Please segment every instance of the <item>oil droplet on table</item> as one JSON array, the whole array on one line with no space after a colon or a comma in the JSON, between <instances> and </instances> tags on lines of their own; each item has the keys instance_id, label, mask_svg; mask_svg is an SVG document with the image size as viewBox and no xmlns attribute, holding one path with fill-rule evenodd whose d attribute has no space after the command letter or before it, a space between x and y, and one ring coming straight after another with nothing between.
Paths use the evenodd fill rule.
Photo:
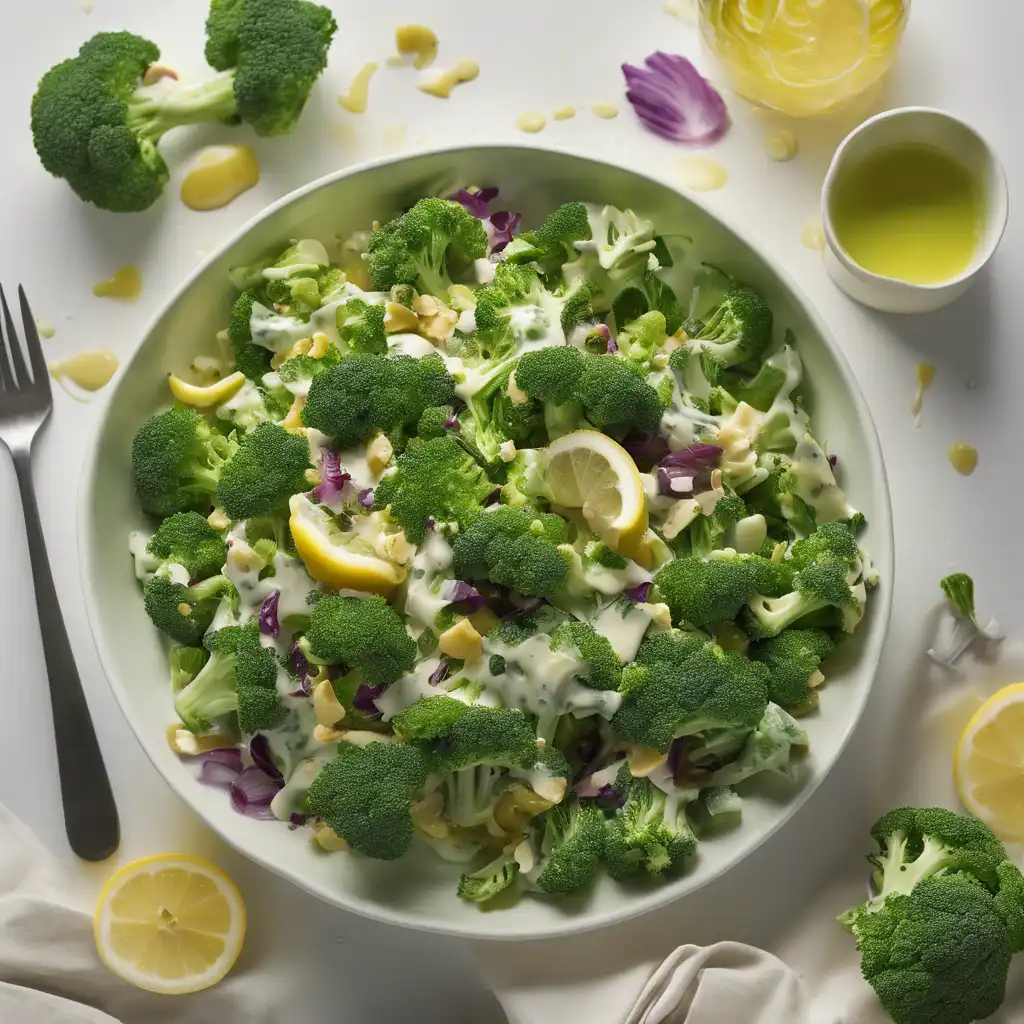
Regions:
<instances>
[{"instance_id":1,"label":"oil droplet on table","mask_svg":"<svg viewBox=\"0 0 1024 1024\"><path fill-rule=\"evenodd\" d=\"M138 298L142 290L142 281L141 274L137 267L131 266L122 266L116 270L111 277L96 283L91 290L96 297L105 297L129 301L133 301Z\"/></svg>"},{"instance_id":2,"label":"oil droplet on table","mask_svg":"<svg viewBox=\"0 0 1024 1024\"><path fill-rule=\"evenodd\" d=\"M786 162L792 160L798 152L798 141L794 132L789 129L778 129L767 136L765 145L768 156L776 162Z\"/></svg>"},{"instance_id":3,"label":"oil droplet on table","mask_svg":"<svg viewBox=\"0 0 1024 1024\"><path fill-rule=\"evenodd\" d=\"M518 129L526 133L534 134L543 130L546 125L546 119L544 115L537 111L527 111L518 116L515 123Z\"/></svg>"},{"instance_id":4,"label":"oil droplet on table","mask_svg":"<svg viewBox=\"0 0 1024 1024\"><path fill-rule=\"evenodd\" d=\"M618 107L614 104L607 102L598 102L591 105L591 110L594 115L603 119L613 119L617 117L619 113Z\"/></svg>"},{"instance_id":5,"label":"oil droplet on table","mask_svg":"<svg viewBox=\"0 0 1024 1024\"><path fill-rule=\"evenodd\" d=\"M934 381L935 371L934 364L919 361L916 365L916 373L917 389L911 408L912 415L919 416L923 407L925 392Z\"/></svg>"},{"instance_id":6,"label":"oil droplet on table","mask_svg":"<svg viewBox=\"0 0 1024 1024\"><path fill-rule=\"evenodd\" d=\"M370 79L377 69L378 65L374 62L367 62L354 76L347 92L340 94L338 98L339 105L349 112L357 114L365 113L368 101L368 91Z\"/></svg>"},{"instance_id":7,"label":"oil droplet on table","mask_svg":"<svg viewBox=\"0 0 1024 1024\"><path fill-rule=\"evenodd\" d=\"M807 248L820 253L824 250L825 240L823 225L820 218L813 218L804 225L801 234L801 242Z\"/></svg>"},{"instance_id":8,"label":"oil droplet on table","mask_svg":"<svg viewBox=\"0 0 1024 1024\"><path fill-rule=\"evenodd\" d=\"M728 174L724 166L709 157L701 156L689 156L681 159L678 163L678 168L683 186L693 191L704 192L721 189L727 183Z\"/></svg>"},{"instance_id":9,"label":"oil droplet on table","mask_svg":"<svg viewBox=\"0 0 1024 1024\"><path fill-rule=\"evenodd\" d=\"M410 24L397 27L395 36L396 48L401 56L414 56L413 62L414 68L421 69L426 67L435 59L438 49L438 40L436 34L426 26L414 24ZM403 62L400 56L397 63Z\"/></svg>"},{"instance_id":10,"label":"oil droplet on table","mask_svg":"<svg viewBox=\"0 0 1024 1024\"><path fill-rule=\"evenodd\" d=\"M118 360L112 352L104 350L87 350L63 360L50 363L50 374L59 381L67 379L86 391L96 391L108 383L118 367Z\"/></svg>"},{"instance_id":11,"label":"oil droplet on table","mask_svg":"<svg viewBox=\"0 0 1024 1024\"><path fill-rule=\"evenodd\" d=\"M190 209L197 211L208 211L225 207L241 194L255 186L260 180L260 170L255 154L248 146L232 145L217 145L208 147L200 152L189 168L182 182L180 193L183 204Z\"/></svg>"},{"instance_id":12,"label":"oil droplet on table","mask_svg":"<svg viewBox=\"0 0 1024 1024\"><path fill-rule=\"evenodd\" d=\"M55 335L56 329L52 324L42 321L36 321L36 327L40 336L45 339L50 339Z\"/></svg>"},{"instance_id":13,"label":"oil droplet on table","mask_svg":"<svg viewBox=\"0 0 1024 1024\"><path fill-rule=\"evenodd\" d=\"M420 82L418 88L425 93L442 98L449 98L455 85L474 80L479 74L479 64L473 59L463 59L458 62L449 70L440 74L425 82Z\"/></svg>"},{"instance_id":14,"label":"oil droplet on table","mask_svg":"<svg viewBox=\"0 0 1024 1024\"><path fill-rule=\"evenodd\" d=\"M552 115L554 121L563 121L575 117L577 111L574 106L565 106L557 108Z\"/></svg>"},{"instance_id":15,"label":"oil droplet on table","mask_svg":"<svg viewBox=\"0 0 1024 1024\"><path fill-rule=\"evenodd\" d=\"M971 445L961 442L955 442L949 445L948 457L955 470L962 475L971 475L977 467L978 459L977 450Z\"/></svg>"}]
</instances>

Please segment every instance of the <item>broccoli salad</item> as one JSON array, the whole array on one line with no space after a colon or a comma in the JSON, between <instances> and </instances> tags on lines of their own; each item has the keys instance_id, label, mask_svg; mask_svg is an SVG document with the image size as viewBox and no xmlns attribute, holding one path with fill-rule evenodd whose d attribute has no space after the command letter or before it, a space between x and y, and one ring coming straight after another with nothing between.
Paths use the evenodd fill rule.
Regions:
<instances>
[{"instance_id":1,"label":"broccoli salad","mask_svg":"<svg viewBox=\"0 0 1024 1024\"><path fill-rule=\"evenodd\" d=\"M517 212L492 210L497 190L460 190L453 198L424 198L396 218L345 240L304 239L230 274L239 293L219 341L221 356L196 358L188 378L170 376L174 405L141 425L131 448L136 493L155 530L132 534L130 548L148 616L167 638L176 721L167 738L206 783L226 786L238 811L287 823L324 851L391 860L424 843L457 866L459 896L481 904L527 891L561 897L584 889L603 865L613 879L676 876L697 853L699 837L741 825L743 798L766 772L798 782L809 739L800 719L817 711L829 656L861 620L875 573L857 540L865 518L850 506L802 405L797 345L757 292L718 268L693 264L685 238L663 236L643 214L571 201L526 231Z\"/></svg>"}]
</instances>

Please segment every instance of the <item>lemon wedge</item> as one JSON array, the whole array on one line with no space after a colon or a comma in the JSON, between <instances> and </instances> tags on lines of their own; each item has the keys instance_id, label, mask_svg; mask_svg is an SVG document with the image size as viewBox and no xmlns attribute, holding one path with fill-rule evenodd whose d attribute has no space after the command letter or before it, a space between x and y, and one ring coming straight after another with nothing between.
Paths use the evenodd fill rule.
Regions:
<instances>
[{"instance_id":1,"label":"lemon wedge","mask_svg":"<svg viewBox=\"0 0 1024 1024\"><path fill-rule=\"evenodd\" d=\"M94 910L94 937L99 955L108 968L127 982L144 989L170 995L196 992L217 983L233 966L241 950L246 930L245 904L236 885L214 865L199 858L175 853L141 858L120 869L105 885Z\"/></svg>"},{"instance_id":2,"label":"lemon wedge","mask_svg":"<svg viewBox=\"0 0 1024 1024\"><path fill-rule=\"evenodd\" d=\"M224 403L244 386L246 378L241 372L237 371L215 383L205 387L191 384L173 374L169 375L168 383L173 396L179 401L193 408L209 408Z\"/></svg>"},{"instance_id":3,"label":"lemon wedge","mask_svg":"<svg viewBox=\"0 0 1024 1024\"><path fill-rule=\"evenodd\" d=\"M325 511L301 493L290 498L290 515L289 524L296 550L312 578L334 589L354 589L386 595L404 580L407 572L404 568L377 555L369 538L357 530L341 531Z\"/></svg>"},{"instance_id":4,"label":"lemon wedge","mask_svg":"<svg viewBox=\"0 0 1024 1024\"><path fill-rule=\"evenodd\" d=\"M648 515L640 473L631 456L616 442L602 433L580 429L558 439L547 447L547 487L555 504L581 511L590 528L607 544L619 553L649 568L652 554L646 540L648 528Z\"/></svg>"},{"instance_id":5,"label":"lemon wedge","mask_svg":"<svg viewBox=\"0 0 1024 1024\"><path fill-rule=\"evenodd\" d=\"M988 699L971 718L957 744L954 761L954 778L961 801L968 810L1004 838L1024 840L1024 683L1016 683L1005 687Z\"/></svg>"}]
</instances>

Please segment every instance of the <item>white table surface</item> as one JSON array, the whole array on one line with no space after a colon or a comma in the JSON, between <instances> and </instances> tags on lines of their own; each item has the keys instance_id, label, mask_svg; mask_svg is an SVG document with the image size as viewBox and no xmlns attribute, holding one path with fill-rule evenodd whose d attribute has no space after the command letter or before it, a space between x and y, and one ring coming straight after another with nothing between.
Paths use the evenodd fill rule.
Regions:
<instances>
[{"instance_id":1,"label":"white table surface","mask_svg":"<svg viewBox=\"0 0 1024 1024\"><path fill-rule=\"evenodd\" d=\"M814 213L830 153L853 122L795 125L801 149L792 164L773 164L763 152L767 122L729 96L736 125L713 153L729 170L729 184L706 201L790 270L827 319L860 381L882 437L895 514L898 571L891 631L871 702L853 741L828 779L787 828L724 879L650 919L574 943L595 951L651 941L664 946L729 938L774 948L811 977L822 955L853 946L829 918L862 893L867 824L896 800L955 801L950 774L952 742L976 697L1020 671L1008 657L952 681L926 669L927 624L938 603L938 579L954 567L974 574L982 602L1013 630L1024 608L1020 555L1020 439L1024 434L1020 280L1024 274L1024 240L1013 222L989 274L966 298L944 312L912 319L885 317L857 307L830 286L817 254L801 246L801 227ZM27 111L37 78L95 31L128 28L159 41L166 61L187 72L201 70L204 0L96 0L90 14L75 0L4 4L0 18L0 84L6 111L0 194L0 282L25 284L38 316L58 329L46 346L54 359L88 348L109 348L126 360L162 297L215 245L266 204L325 172L392 150L405 125L403 148L451 142L525 140L513 124L521 111L575 104L582 114L534 137L540 145L563 145L641 169L670 168L683 151L642 131L625 102L619 65L658 48L698 56L695 28L665 13L659 0L524 0L500 7L489 0L333 0L340 26L328 69L291 139L255 141L264 175L260 185L220 212L194 214L177 201L177 173L161 202L144 215L110 215L83 204L42 170L31 147ZM117 863L152 852L183 850L211 857L227 869L246 893L251 931L242 963L250 969L286 957L308 986L303 1021L501 1021L501 1012L460 942L387 928L325 906L227 849L185 808L151 767L111 697L91 641L79 583L76 533L79 466L104 409L104 393L81 405L56 388L54 415L36 450L36 481L57 587L121 813L123 837ZM896 71L873 109L914 103L946 107L986 132L1005 163L1012 192L1022 181L1024 154L1018 104L1024 12L1013 0L918 0ZM0 798L34 829L90 893L109 875L110 865L86 868L71 855L64 837L44 671L14 475L7 459L0 458L0 641L5 712L0 717ZM387 57L397 23L427 22L441 38L440 68L466 56L479 60L482 74L444 102L415 91L415 71L381 68L372 82L368 114L353 117L334 101L363 61ZM90 286L122 264L140 265L146 288L130 306L92 297ZM210 128L178 135L169 150L180 157L208 141L252 141L247 130ZM909 412L917 360L933 360L938 370L918 428ZM980 466L969 480L956 475L945 456L954 439L978 446ZM598 120L586 110L599 99L624 104L617 121Z\"/></svg>"}]
</instances>

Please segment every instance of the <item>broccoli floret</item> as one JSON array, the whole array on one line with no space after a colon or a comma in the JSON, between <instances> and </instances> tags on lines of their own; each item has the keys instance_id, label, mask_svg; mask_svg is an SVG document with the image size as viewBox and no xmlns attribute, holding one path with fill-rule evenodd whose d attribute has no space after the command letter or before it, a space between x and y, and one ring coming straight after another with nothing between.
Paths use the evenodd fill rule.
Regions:
<instances>
[{"instance_id":1,"label":"broccoli floret","mask_svg":"<svg viewBox=\"0 0 1024 1024\"><path fill-rule=\"evenodd\" d=\"M336 26L328 10L300 0L215 0L210 26L218 38L211 47L223 55L228 37L233 39L235 66L217 61L219 74L200 84L147 87L140 85L146 69L161 56L156 44L128 32L99 33L82 45L77 56L53 67L42 77L32 102L32 130L35 147L47 172L65 179L81 199L115 212L135 212L153 205L170 177L167 166L156 146L162 136L175 127L211 121L245 121L263 136L292 130L309 91L326 64L326 52ZM230 9L224 18L217 9Z\"/></svg>"},{"instance_id":2,"label":"broccoli floret","mask_svg":"<svg viewBox=\"0 0 1024 1024\"><path fill-rule=\"evenodd\" d=\"M457 522L463 527L472 522L494 487L475 460L468 454L455 438L414 439L397 461L396 467L382 478L374 493L374 507L378 509L388 508L391 519L401 524L409 540L418 543L425 537L431 517L439 522Z\"/></svg>"},{"instance_id":3,"label":"broccoli floret","mask_svg":"<svg viewBox=\"0 0 1024 1024\"><path fill-rule=\"evenodd\" d=\"M647 382L643 373L621 358L611 355L587 356L579 384L579 394L587 419L606 433L619 438L629 434L655 433L660 426L663 409L657 390Z\"/></svg>"},{"instance_id":4,"label":"broccoli floret","mask_svg":"<svg viewBox=\"0 0 1024 1024\"><path fill-rule=\"evenodd\" d=\"M202 515L191 511L172 515L163 521L147 545L147 551L165 563L176 563L185 567L191 580L199 580L219 573L226 561L226 545L221 536Z\"/></svg>"},{"instance_id":5,"label":"broccoli floret","mask_svg":"<svg viewBox=\"0 0 1024 1024\"><path fill-rule=\"evenodd\" d=\"M428 439L445 437L450 431L449 425L454 415L454 408L450 405L428 407L421 415L416 426L416 435L421 438Z\"/></svg>"},{"instance_id":6,"label":"broccoli floret","mask_svg":"<svg viewBox=\"0 0 1024 1024\"><path fill-rule=\"evenodd\" d=\"M691 336L685 346L672 355L675 362L695 355L699 358L702 374L712 384L718 384L723 370L759 359L771 343L773 320L772 312L759 294L752 289L735 281L730 281L719 304L705 321L697 334Z\"/></svg>"},{"instance_id":7,"label":"broccoli floret","mask_svg":"<svg viewBox=\"0 0 1024 1024\"><path fill-rule=\"evenodd\" d=\"M769 699L783 708L809 710L817 705L815 687L823 678L819 670L821 663L834 651L835 645L824 631L816 629L788 629L773 638L752 645L748 656L766 665L770 672Z\"/></svg>"},{"instance_id":8,"label":"broccoli floret","mask_svg":"<svg viewBox=\"0 0 1024 1024\"><path fill-rule=\"evenodd\" d=\"M503 388L495 397L491 406L491 426L497 439L513 441L518 449L542 447L548 441L542 406L532 401L518 403L513 401Z\"/></svg>"},{"instance_id":9,"label":"broccoli floret","mask_svg":"<svg viewBox=\"0 0 1024 1024\"><path fill-rule=\"evenodd\" d=\"M207 651L201 647L173 645L169 653L171 691L176 693L183 689L199 672L203 667L208 657Z\"/></svg>"},{"instance_id":10,"label":"broccoli floret","mask_svg":"<svg viewBox=\"0 0 1024 1024\"><path fill-rule=\"evenodd\" d=\"M619 350L627 361L645 370L649 369L651 359L667 338L666 321L664 314L656 310L652 310L627 323L617 336L617 342Z\"/></svg>"},{"instance_id":11,"label":"broccoli floret","mask_svg":"<svg viewBox=\"0 0 1024 1024\"><path fill-rule=\"evenodd\" d=\"M572 329L582 324L589 324L597 320L597 312L594 305L598 295L598 287L594 282L581 278L556 293L562 304L560 324L567 338Z\"/></svg>"},{"instance_id":12,"label":"broccoli floret","mask_svg":"<svg viewBox=\"0 0 1024 1024\"><path fill-rule=\"evenodd\" d=\"M371 741L365 748L342 743L333 759L324 766L311 784L307 798L310 811L320 816L354 850L374 858L386 860L397 859L407 852L414 835L410 807L427 780L427 762L416 746Z\"/></svg>"},{"instance_id":13,"label":"broccoli floret","mask_svg":"<svg viewBox=\"0 0 1024 1024\"><path fill-rule=\"evenodd\" d=\"M841 520L820 525L815 533L793 545L789 562L795 571L791 591L780 596L766 595L763 590L749 600L740 617L739 624L754 640L770 637L818 612L834 610L828 624L841 627L845 632L853 632L863 612L864 585L858 581L860 573L860 559L855 537L849 525Z\"/></svg>"},{"instance_id":14,"label":"broccoli floret","mask_svg":"<svg viewBox=\"0 0 1024 1024\"><path fill-rule=\"evenodd\" d=\"M717 501L711 515L698 515L686 532L685 536L689 542L689 553L696 556L705 556L724 547L726 536L730 528L747 516L748 512L743 499L733 496L724 496Z\"/></svg>"},{"instance_id":15,"label":"broccoli floret","mask_svg":"<svg viewBox=\"0 0 1024 1024\"><path fill-rule=\"evenodd\" d=\"M570 620L557 625L551 634L551 646L553 650L575 649L587 665L587 672L576 677L578 681L593 689L604 690L618 690L622 675L622 666L619 658L607 637L597 632L588 622Z\"/></svg>"},{"instance_id":16,"label":"broccoli floret","mask_svg":"<svg viewBox=\"0 0 1024 1024\"><path fill-rule=\"evenodd\" d=\"M506 356L518 343L543 338L550 329L548 315L543 306L545 299L551 298L536 272L526 266L503 263L496 268L493 283L476 292L475 321L476 325L475 336L483 356L490 361Z\"/></svg>"},{"instance_id":17,"label":"broccoli floret","mask_svg":"<svg viewBox=\"0 0 1024 1024\"><path fill-rule=\"evenodd\" d=\"M353 353L384 354L387 350L387 341L384 326L385 308L383 304L369 304L358 298L353 298L337 309L336 322L339 333L347 348Z\"/></svg>"},{"instance_id":18,"label":"broccoli floret","mask_svg":"<svg viewBox=\"0 0 1024 1024\"><path fill-rule=\"evenodd\" d=\"M470 705L464 702L445 695L440 694L432 697L422 697L393 716L391 720L391 724L396 734L408 741L433 741L445 736L456 722L468 712Z\"/></svg>"},{"instance_id":19,"label":"broccoli floret","mask_svg":"<svg viewBox=\"0 0 1024 1024\"><path fill-rule=\"evenodd\" d=\"M312 609L309 627L303 639L313 659L322 663L345 666L359 671L363 682L370 686L390 684L413 668L416 657L416 644L407 631L400 615L381 597L359 598L328 595L319 599Z\"/></svg>"},{"instance_id":20,"label":"broccoli floret","mask_svg":"<svg viewBox=\"0 0 1024 1024\"><path fill-rule=\"evenodd\" d=\"M503 853L498 858L477 871L462 875L457 890L459 897L475 903L485 903L507 890L514 884L519 874L519 865L510 854Z\"/></svg>"},{"instance_id":21,"label":"broccoli floret","mask_svg":"<svg viewBox=\"0 0 1024 1024\"><path fill-rule=\"evenodd\" d=\"M687 820L685 801L670 801L665 793L645 778L633 778L625 764L617 775L614 785L616 790L626 794L626 801L606 827L604 853L610 875L617 880L626 880L645 870L652 875L661 875L679 870L686 859L696 851L697 840Z\"/></svg>"},{"instance_id":22,"label":"broccoli floret","mask_svg":"<svg viewBox=\"0 0 1024 1024\"><path fill-rule=\"evenodd\" d=\"M789 592L792 578L788 565L775 563L756 555L739 555L726 550L721 555L705 558L693 556L676 559L660 569L654 579L658 599L668 603L675 625L688 624L702 628L734 618L754 595L780 595Z\"/></svg>"},{"instance_id":23,"label":"broccoli floret","mask_svg":"<svg viewBox=\"0 0 1024 1024\"><path fill-rule=\"evenodd\" d=\"M761 720L768 702L768 669L737 652L724 650L702 634L672 630L648 636L642 643L635 662L624 670L620 689L623 703L610 722L613 732L627 741L665 751L676 737L721 728L755 728Z\"/></svg>"},{"instance_id":24,"label":"broccoli floret","mask_svg":"<svg viewBox=\"0 0 1024 1024\"><path fill-rule=\"evenodd\" d=\"M204 667L178 695L175 701L175 710L187 728L197 732L206 729L215 718L237 711L239 729L246 735L273 728L279 724L285 713L276 690L277 662L273 649L261 646L257 623L254 619L244 627L234 626L226 627L206 637L203 643L212 654Z\"/></svg>"},{"instance_id":25,"label":"broccoli floret","mask_svg":"<svg viewBox=\"0 0 1024 1024\"><path fill-rule=\"evenodd\" d=\"M286 506L291 495L309 488L305 474L310 467L308 442L304 436L291 433L278 424L260 423L251 434L244 436L237 451L221 472L217 490L218 501L230 518L239 520L267 514Z\"/></svg>"},{"instance_id":26,"label":"broccoli floret","mask_svg":"<svg viewBox=\"0 0 1024 1024\"><path fill-rule=\"evenodd\" d=\"M742 401L761 412L768 412L779 393L787 382L787 374L783 368L770 361L762 364L753 378L741 377L726 370L721 376L721 388L730 397L733 408ZM732 413L732 408L723 408L722 412L727 415Z\"/></svg>"},{"instance_id":27,"label":"broccoli floret","mask_svg":"<svg viewBox=\"0 0 1024 1024\"><path fill-rule=\"evenodd\" d=\"M516 365L515 374L516 385L530 398L537 401L563 405L577 400L580 382L586 361L584 355L577 349L571 346L555 346L525 353Z\"/></svg>"},{"instance_id":28,"label":"broccoli floret","mask_svg":"<svg viewBox=\"0 0 1024 1024\"><path fill-rule=\"evenodd\" d=\"M153 416L143 423L135 435L132 444L132 467L136 492L145 511L162 516L191 509L210 510L213 499L224 463L233 455L237 447L235 443L217 432L191 409L175 408Z\"/></svg>"},{"instance_id":29,"label":"broccoli floret","mask_svg":"<svg viewBox=\"0 0 1024 1024\"><path fill-rule=\"evenodd\" d=\"M330 346L324 355L318 358L307 355L299 355L288 359L279 366L277 372L283 384L292 383L302 381L311 381L318 375L341 361L342 355L336 346ZM291 400L291 394L286 397Z\"/></svg>"},{"instance_id":30,"label":"broccoli floret","mask_svg":"<svg viewBox=\"0 0 1024 1024\"><path fill-rule=\"evenodd\" d=\"M244 291L236 300L231 310L228 334L236 368L251 380L258 383L270 369L271 352L267 348L253 343L250 324L253 304L258 300L252 291Z\"/></svg>"},{"instance_id":31,"label":"broccoli floret","mask_svg":"<svg viewBox=\"0 0 1024 1024\"><path fill-rule=\"evenodd\" d=\"M318 375L312 382L302 414L303 423L329 435L341 451L368 440L378 431L384 431L398 448L404 447L405 435L415 428L425 408L449 404L455 398L454 383L439 356L433 355L419 359L403 356L357 354L344 359L337 365Z\"/></svg>"},{"instance_id":32,"label":"broccoli floret","mask_svg":"<svg viewBox=\"0 0 1024 1024\"><path fill-rule=\"evenodd\" d=\"M211 623L221 599L234 594L234 587L226 577L218 575L193 585L176 581L171 575L161 571L149 578L144 585L144 607L154 625L173 639L186 646L198 644Z\"/></svg>"},{"instance_id":33,"label":"broccoli floret","mask_svg":"<svg viewBox=\"0 0 1024 1024\"><path fill-rule=\"evenodd\" d=\"M538 262L548 270L557 270L564 263L574 261L580 256L575 242L591 239L591 230L586 206L580 202L573 202L561 205L550 214L540 228L520 235L504 250L509 262Z\"/></svg>"},{"instance_id":34,"label":"broccoli floret","mask_svg":"<svg viewBox=\"0 0 1024 1024\"><path fill-rule=\"evenodd\" d=\"M863 974L896 1024L965 1024L989 1016L1002 1002L1010 957L1022 945L1020 898L1024 881L994 834L980 821L939 808L900 808L882 817L871 830L881 852L872 858L876 896L840 916L840 922L856 936Z\"/></svg>"},{"instance_id":35,"label":"broccoli floret","mask_svg":"<svg viewBox=\"0 0 1024 1024\"><path fill-rule=\"evenodd\" d=\"M499 506L477 516L468 529L458 535L453 546L454 558L453 567L456 578L468 580L489 580L529 597L546 597L555 593L564 583L569 569L556 545L566 542L567 525L559 516L548 513L538 513L528 507Z\"/></svg>"},{"instance_id":36,"label":"broccoli floret","mask_svg":"<svg viewBox=\"0 0 1024 1024\"><path fill-rule=\"evenodd\" d=\"M438 198L420 199L408 212L382 226L370 236L367 249L367 264L373 289L384 291L398 284L414 285L421 293L446 299L455 273L474 260L487 255L487 235L482 223L456 202Z\"/></svg>"},{"instance_id":37,"label":"broccoli floret","mask_svg":"<svg viewBox=\"0 0 1024 1024\"><path fill-rule=\"evenodd\" d=\"M798 485L796 474L792 470L792 461L783 454L770 454L759 459L759 468L768 469L768 475L764 480L745 492L743 497L750 514L761 514L765 517L771 536L780 539L788 539L794 536L807 536L815 531L816 512L796 492Z\"/></svg>"},{"instance_id":38,"label":"broccoli floret","mask_svg":"<svg viewBox=\"0 0 1024 1024\"><path fill-rule=\"evenodd\" d=\"M566 895L583 889L593 876L603 855L605 839L605 820L603 814L594 803L571 799L554 806L536 819L531 837L534 848L535 866L524 876L529 885L551 895Z\"/></svg>"},{"instance_id":39,"label":"broccoli floret","mask_svg":"<svg viewBox=\"0 0 1024 1024\"><path fill-rule=\"evenodd\" d=\"M705 736L705 747L714 760L732 759L716 770L712 778L712 784L718 786L732 786L760 773L776 774L788 779L793 779L794 752L805 751L808 745L807 734L792 716L776 704L769 702L762 718L753 732L746 733L745 739L735 730L720 730L716 733Z\"/></svg>"}]
</instances>

